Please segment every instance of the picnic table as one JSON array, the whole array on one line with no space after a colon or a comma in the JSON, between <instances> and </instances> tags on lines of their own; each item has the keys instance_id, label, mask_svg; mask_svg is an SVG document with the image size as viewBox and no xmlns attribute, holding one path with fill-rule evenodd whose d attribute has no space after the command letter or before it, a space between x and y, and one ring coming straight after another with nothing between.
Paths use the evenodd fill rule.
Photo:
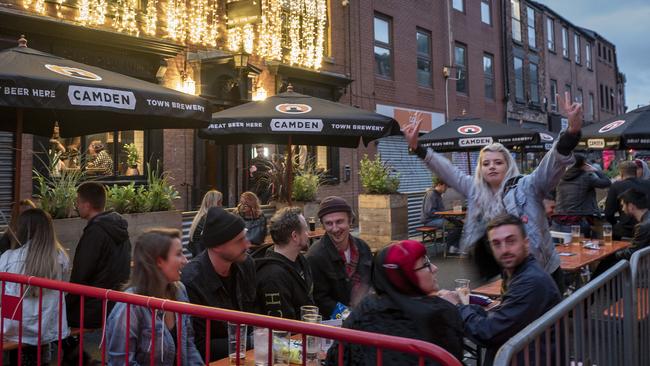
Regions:
<instances>
[{"instance_id":1,"label":"picnic table","mask_svg":"<svg viewBox=\"0 0 650 366\"><path fill-rule=\"evenodd\" d=\"M602 245L597 249L589 249L585 248L581 245L573 244L566 246L560 245L555 248L560 255L561 263L560 267L565 271L570 272L575 272L595 262L603 259L619 250L629 248L632 243L625 241L613 241L612 245ZM472 290L471 292L487 296L493 298L498 298L501 294L501 288L502 280L499 279ZM568 253L569 255L563 255L560 253Z\"/></svg>"}]
</instances>

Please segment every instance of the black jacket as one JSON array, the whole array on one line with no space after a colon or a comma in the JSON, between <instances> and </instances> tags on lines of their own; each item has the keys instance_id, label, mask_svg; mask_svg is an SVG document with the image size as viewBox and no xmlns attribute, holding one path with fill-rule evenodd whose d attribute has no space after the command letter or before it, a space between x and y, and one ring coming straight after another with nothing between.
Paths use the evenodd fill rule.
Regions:
<instances>
[{"instance_id":1,"label":"black jacket","mask_svg":"<svg viewBox=\"0 0 650 366\"><path fill-rule=\"evenodd\" d=\"M507 279L503 274L503 281L507 284L505 292L502 297L501 304L488 312L478 305L466 305L460 306L460 313L464 323L465 334L480 344L487 347L484 366L492 365L495 356L501 345L525 327L545 313L561 301L561 296L556 284L549 274L545 272L532 255L529 255L527 259L515 270L511 278Z\"/></svg>"},{"instance_id":2,"label":"black jacket","mask_svg":"<svg viewBox=\"0 0 650 366\"><path fill-rule=\"evenodd\" d=\"M623 213L620 204L619 195L629 189L634 188L645 193L647 198L650 198L650 182L648 181L637 178L628 178L613 183L609 189L606 200L605 211L604 210L605 216L608 222L613 225L618 225L618 228L615 228L614 236L617 238L624 237L632 237L634 234L634 225L637 223L635 219ZM614 216L618 211L619 217Z\"/></svg>"},{"instance_id":3,"label":"black jacket","mask_svg":"<svg viewBox=\"0 0 650 366\"><path fill-rule=\"evenodd\" d=\"M556 203L555 214L560 215L583 216L591 216L596 215L599 211L596 196L595 188L608 188L611 184L610 180L602 171L587 172L580 168L571 167L565 173L556 187Z\"/></svg>"},{"instance_id":4,"label":"black jacket","mask_svg":"<svg viewBox=\"0 0 650 366\"><path fill-rule=\"evenodd\" d=\"M204 228L207 216L205 213L199 220L196 227L194 232L188 244L188 250L192 253L192 257L196 257L205 249L201 240L202 235Z\"/></svg>"},{"instance_id":5,"label":"black jacket","mask_svg":"<svg viewBox=\"0 0 650 366\"><path fill-rule=\"evenodd\" d=\"M300 307L304 305L314 305L313 294L313 281L309 264L302 254L298 255L295 264L283 255L275 252L273 247L269 247L264 258L255 259L258 280L257 289L257 299L258 308L262 314L290 319L301 320ZM297 263L302 270L302 276L296 267Z\"/></svg>"},{"instance_id":6,"label":"black jacket","mask_svg":"<svg viewBox=\"0 0 650 366\"><path fill-rule=\"evenodd\" d=\"M641 220L642 221L635 225L634 231L634 235L631 243L632 247L630 248L632 252L642 249L650 245L650 210L642 216Z\"/></svg>"},{"instance_id":7,"label":"black jacket","mask_svg":"<svg viewBox=\"0 0 650 366\"><path fill-rule=\"evenodd\" d=\"M352 285L345 271L345 264L328 235L324 235L321 239L312 245L307 252L307 259L310 265L314 281L314 299L324 319L329 319L338 301L339 302L350 307ZM354 237L350 235L359 252L359 261L357 270L361 278L362 283L368 285L370 281L371 268L372 264L372 254L367 244L362 240Z\"/></svg>"},{"instance_id":8,"label":"black jacket","mask_svg":"<svg viewBox=\"0 0 650 366\"><path fill-rule=\"evenodd\" d=\"M128 281L130 275L131 261L131 245L128 232L128 223L122 216L115 212L109 211L100 214L91 219L85 227L76 249L71 275L69 282L114 290L121 290L123 285ZM84 324L86 328L98 328L102 326L103 311L102 306L102 300L85 297ZM67 320L70 327L80 327L80 297L69 293L66 297ZM109 303L107 314L111 311L113 303Z\"/></svg>"},{"instance_id":9,"label":"black jacket","mask_svg":"<svg viewBox=\"0 0 650 366\"><path fill-rule=\"evenodd\" d=\"M216 272L209 258L207 251L203 251L183 268L181 279L186 288L190 303L207 306L249 312L255 312L256 274L253 260L249 257L242 263L234 263L231 268L231 274L236 280L236 292L234 301ZM223 322L211 321L211 361L227 357L227 325ZM206 329L205 320L200 318L193 318L192 322L195 335L194 339L197 348L203 357L205 357L205 333Z\"/></svg>"},{"instance_id":10,"label":"black jacket","mask_svg":"<svg viewBox=\"0 0 650 366\"><path fill-rule=\"evenodd\" d=\"M267 224L266 217L262 214L257 218L246 218L242 216L245 226L247 230L246 236L250 242L254 245L259 245L264 244L267 233Z\"/></svg>"},{"instance_id":11,"label":"black jacket","mask_svg":"<svg viewBox=\"0 0 650 366\"><path fill-rule=\"evenodd\" d=\"M357 307L344 322L343 327L377 333L421 340L435 344L443 348L462 361L463 349L463 333L462 322L455 306L443 299L436 297L423 299L434 311L435 316L429 325L432 330L432 337L426 337L418 329L418 325L398 306L387 296L380 296L373 294L366 297ZM344 351L344 365L376 365L376 348L352 344L345 344ZM418 364L418 357L398 352L383 350L383 361L384 365L398 366L402 365L409 366ZM328 351L327 365L337 365L338 345L336 341ZM434 365L434 362L427 362L426 365Z\"/></svg>"}]
</instances>

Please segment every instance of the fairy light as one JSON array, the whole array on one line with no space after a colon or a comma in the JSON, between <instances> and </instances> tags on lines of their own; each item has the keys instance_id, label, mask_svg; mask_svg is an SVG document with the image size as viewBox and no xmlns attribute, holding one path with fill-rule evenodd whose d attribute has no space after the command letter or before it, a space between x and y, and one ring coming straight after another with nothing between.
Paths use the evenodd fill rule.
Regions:
<instances>
[{"instance_id":1,"label":"fairy light","mask_svg":"<svg viewBox=\"0 0 650 366\"><path fill-rule=\"evenodd\" d=\"M188 31L188 38L190 42L196 44L203 43L206 37L208 27L207 10L207 0L191 0L189 12Z\"/></svg>"},{"instance_id":2,"label":"fairy light","mask_svg":"<svg viewBox=\"0 0 650 366\"><path fill-rule=\"evenodd\" d=\"M23 6L25 9L29 9L31 7L32 1L33 0L24 0L23 2Z\"/></svg>"},{"instance_id":3,"label":"fairy light","mask_svg":"<svg viewBox=\"0 0 650 366\"><path fill-rule=\"evenodd\" d=\"M144 30L145 34L153 36L156 35L158 15L157 10L157 0L148 0L147 3L144 16Z\"/></svg>"},{"instance_id":4,"label":"fairy light","mask_svg":"<svg viewBox=\"0 0 650 366\"><path fill-rule=\"evenodd\" d=\"M235 52L240 50L240 45L242 41L242 33L240 28L238 27L230 27L232 28L228 28L228 37L227 35L228 43L228 49L231 51Z\"/></svg>"},{"instance_id":5,"label":"fairy light","mask_svg":"<svg viewBox=\"0 0 650 366\"><path fill-rule=\"evenodd\" d=\"M106 0L91 0L91 5L89 13L89 23L92 25L102 25L105 23L108 5Z\"/></svg>"},{"instance_id":6,"label":"fairy light","mask_svg":"<svg viewBox=\"0 0 650 366\"><path fill-rule=\"evenodd\" d=\"M43 0L36 0L34 3L34 9L37 13L41 14L45 14L45 1Z\"/></svg>"},{"instance_id":7,"label":"fairy light","mask_svg":"<svg viewBox=\"0 0 650 366\"><path fill-rule=\"evenodd\" d=\"M173 40L184 41L186 37L187 25L187 17L188 17L186 4L184 0L167 0L166 8L167 28L167 36Z\"/></svg>"},{"instance_id":8,"label":"fairy light","mask_svg":"<svg viewBox=\"0 0 650 366\"><path fill-rule=\"evenodd\" d=\"M113 8L114 13L113 26L118 31L138 36L139 34L136 17L137 15L137 0L117 0Z\"/></svg>"},{"instance_id":9,"label":"fairy light","mask_svg":"<svg viewBox=\"0 0 650 366\"><path fill-rule=\"evenodd\" d=\"M301 37L302 43L301 47L302 51L302 65L308 67L313 67L314 55L314 49L316 9L316 0L302 0L304 4L302 17L301 15L302 24L301 28L303 36Z\"/></svg>"},{"instance_id":10,"label":"fairy light","mask_svg":"<svg viewBox=\"0 0 650 366\"><path fill-rule=\"evenodd\" d=\"M254 32L253 25L251 24L247 24L243 26L242 30L242 34L243 50L247 53L251 54L253 52L254 40Z\"/></svg>"},{"instance_id":11,"label":"fairy light","mask_svg":"<svg viewBox=\"0 0 650 366\"><path fill-rule=\"evenodd\" d=\"M288 60L290 65L301 64L301 43L300 20L302 0L294 0L290 1L289 8L289 51Z\"/></svg>"},{"instance_id":12,"label":"fairy light","mask_svg":"<svg viewBox=\"0 0 650 366\"><path fill-rule=\"evenodd\" d=\"M255 91L252 97L252 100L255 101L262 101L266 99L267 97L267 92L264 88L260 86Z\"/></svg>"},{"instance_id":13,"label":"fairy light","mask_svg":"<svg viewBox=\"0 0 650 366\"><path fill-rule=\"evenodd\" d=\"M325 49L324 48L325 41L327 20L327 0L317 0L317 20L316 41L314 51L315 52L314 57L313 67L317 69L321 69Z\"/></svg>"},{"instance_id":14,"label":"fairy light","mask_svg":"<svg viewBox=\"0 0 650 366\"><path fill-rule=\"evenodd\" d=\"M87 24L90 20L90 1L92 0L79 0L78 6L79 8L79 16L78 14L77 20L83 24Z\"/></svg>"}]
</instances>

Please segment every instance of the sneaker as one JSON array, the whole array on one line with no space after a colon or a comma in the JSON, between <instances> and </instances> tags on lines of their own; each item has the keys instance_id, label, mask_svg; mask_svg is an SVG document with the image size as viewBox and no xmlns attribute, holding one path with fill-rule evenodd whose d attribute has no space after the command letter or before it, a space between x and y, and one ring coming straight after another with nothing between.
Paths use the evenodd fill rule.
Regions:
<instances>
[{"instance_id":1,"label":"sneaker","mask_svg":"<svg viewBox=\"0 0 650 366\"><path fill-rule=\"evenodd\" d=\"M458 248L454 246L450 246L448 250L448 254L459 254L459 252Z\"/></svg>"}]
</instances>

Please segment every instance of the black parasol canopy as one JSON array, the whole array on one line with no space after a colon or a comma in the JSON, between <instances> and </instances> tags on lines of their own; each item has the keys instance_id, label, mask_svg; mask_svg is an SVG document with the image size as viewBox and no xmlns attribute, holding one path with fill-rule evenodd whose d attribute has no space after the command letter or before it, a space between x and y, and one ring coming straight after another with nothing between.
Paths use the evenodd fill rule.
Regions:
<instances>
[{"instance_id":1,"label":"black parasol canopy","mask_svg":"<svg viewBox=\"0 0 650 366\"><path fill-rule=\"evenodd\" d=\"M622 115L611 118L603 122L597 123L587 126L582 129L582 139L579 146L583 148L598 149L650 149L650 105L648 105L634 110Z\"/></svg>"},{"instance_id":2,"label":"black parasol canopy","mask_svg":"<svg viewBox=\"0 0 650 366\"><path fill-rule=\"evenodd\" d=\"M357 148L360 138L366 146L370 141L387 136L401 134L399 124L393 118L343 104L293 92L290 86L286 92L268 98L263 101L251 102L213 114L212 122L209 127L198 132L200 137L213 140L218 144L234 144L257 143L313 145Z\"/></svg>"},{"instance_id":3,"label":"black parasol canopy","mask_svg":"<svg viewBox=\"0 0 650 366\"><path fill-rule=\"evenodd\" d=\"M21 108L23 120L23 132L33 134L48 136L52 134L54 123L58 120L61 136L75 136L115 130L155 129L170 128L205 128L210 120L211 110L207 100L158 85L28 48L25 40L21 38L21 46L5 50L0 52L0 113L4 114ZM15 119L3 118L0 130L15 130Z\"/></svg>"},{"instance_id":4,"label":"black parasol canopy","mask_svg":"<svg viewBox=\"0 0 650 366\"><path fill-rule=\"evenodd\" d=\"M539 134L535 131L519 127L508 126L506 124L483 120L476 118L459 118L444 124L419 138L419 142L425 147L430 147L437 151L450 151L475 150L494 142L498 142L506 146L525 145L537 144L539 140Z\"/></svg>"}]
</instances>

